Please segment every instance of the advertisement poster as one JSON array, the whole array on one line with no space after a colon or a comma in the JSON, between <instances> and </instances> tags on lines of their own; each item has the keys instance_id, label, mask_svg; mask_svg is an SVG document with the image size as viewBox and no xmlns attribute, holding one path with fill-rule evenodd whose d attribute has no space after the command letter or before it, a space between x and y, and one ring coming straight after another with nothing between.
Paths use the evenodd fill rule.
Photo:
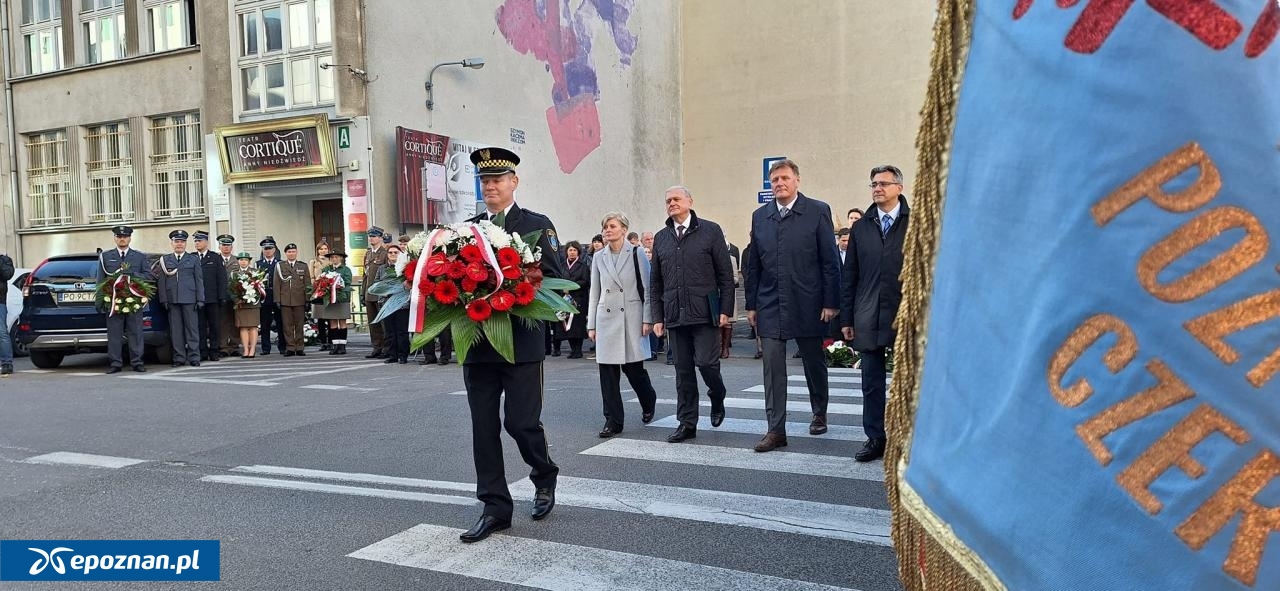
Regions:
<instances>
[{"instance_id":1,"label":"advertisement poster","mask_svg":"<svg viewBox=\"0 0 1280 591\"><path fill-rule=\"evenodd\" d=\"M427 132L397 127L397 201L402 223L428 225L459 223L474 215L480 195L469 153L487 144L453 138Z\"/></svg>"}]
</instances>

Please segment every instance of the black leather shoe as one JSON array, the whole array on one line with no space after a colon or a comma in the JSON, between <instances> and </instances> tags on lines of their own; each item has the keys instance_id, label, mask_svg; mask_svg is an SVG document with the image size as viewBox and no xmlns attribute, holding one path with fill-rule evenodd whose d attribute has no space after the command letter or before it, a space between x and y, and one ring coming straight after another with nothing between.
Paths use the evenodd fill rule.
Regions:
<instances>
[{"instance_id":1,"label":"black leather shoe","mask_svg":"<svg viewBox=\"0 0 1280 591\"><path fill-rule=\"evenodd\" d=\"M449 365L451 362L449 357L443 357L439 359L438 364L441 365Z\"/></svg>"},{"instance_id":2,"label":"black leather shoe","mask_svg":"<svg viewBox=\"0 0 1280 591\"><path fill-rule=\"evenodd\" d=\"M643 412L641 417L642 423L647 424L653 420L654 416L654 412L650 411L651 412Z\"/></svg>"},{"instance_id":3,"label":"black leather shoe","mask_svg":"<svg viewBox=\"0 0 1280 591\"><path fill-rule=\"evenodd\" d=\"M667 442L672 443L676 443L691 439L696 438L696 428L688 427L684 425L680 425L674 432L667 437Z\"/></svg>"},{"instance_id":4,"label":"black leather shoe","mask_svg":"<svg viewBox=\"0 0 1280 591\"><path fill-rule=\"evenodd\" d=\"M291 351L287 351L283 352L283 357L291 357L295 355L295 352Z\"/></svg>"},{"instance_id":5,"label":"black leather shoe","mask_svg":"<svg viewBox=\"0 0 1280 591\"><path fill-rule=\"evenodd\" d=\"M305 356L305 351L299 351L295 352L296 357L297 356Z\"/></svg>"},{"instance_id":6,"label":"black leather shoe","mask_svg":"<svg viewBox=\"0 0 1280 591\"><path fill-rule=\"evenodd\" d=\"M712 405L710 415L711 427L719 427L722 423L725 417L725 409L723 400L719 401L712 400Z\"/></svg>"},{"instance_id":7,"label":"black leather shoe","mask_svg":"<svg viewBox=\"0 0 1280 591\"><path fill-rule=\"evenodd\" d=\"M135 365L132 367L133 371L140 373L144 373L147 371L145 367L145 366L141 365Z\"/></svg>"},{"instance_id":8,"label":"black leather shoe","mask_svg":"<svg viewBox=\"0 0 1280 591\"><path fill-rule=\"evenodd\" d=\"M536 490L534 504L531 514L532 520L539 521L548 517L554 507L555 503L554 489L548 488L542 488Z\"/></svg>"},{"instance_id":9,"label":"black leather shoe","mask_svg":"<svg viewBox=\"0 0 1280 591\"><path fill-rule=\"evenodd\" d=\"M495 517L488 515L482 515L473 527L469 530L459 535L459 539L464 543L473 543L485 539L492 533L510 528L511 524L509 520L501 520Z\"/></svg>"},{"instance_id":10,"label":"black leather shoe","mask_svg":"<svg viewBox=\"0 0 1280 591\"><path fill-rule=\"evenodd\" d=\"M552 352L552 356L555 357L559 357L561 354L562 353L558 350L556 350Z\"/></svg>"},{"instance_id":11,"label":"black leather shoe","mask_svg":"<svg viewBox=\"0 0 1280 591\"><path fill-rule=\"evenodd\" d=\"M175 361L171 363L172 368L173 367L180 367L186 365L186 362Z\"/></svg>"},{"instance_id":12,"label":"black leather shoe","mask_svg":"<svg viewBox=\"0 0 1280 591\"><path fill-rule=\"evenodd\" d=\"M105 373L109 375L122 372L122 367L110 367Z\"/></svg>"},{"instance_id":13,"label":"black leather shoe","mask_svg":"<svg viewBox=\"0 0 1280 591\"><path fill-rule=\"evenodd\" d=\"M868 440L860 450L855 454L854 459L859 462L870 462L882 458L885 452L886 440L882 438L873 438Z\"/></svg>"},{"instance_id":14,"label":"black leather shoe","mask_svg":"<svg viewBox=\"0 0 1280 591\"><path fill-rule=\"evenodd\" d=\"M601 438L610 438L620 433L622 430L621 428L617 429L607 425L599 432L598 436Z\"/></svg>"},{"instance_id":15,"label":"black leather shoe","mask_svg":"<svg viewBox=\"0 0 1280 591\"><path fill-rule=\"evenodd\" d=\"M388 358L384 360L384 364L388 364L397 363L398 359L394 357L388 357Z\"/></svg>"},{"instance_id":16,"label":"black leather shoe","mask_svg":"<svg viewBox=\"0 0 1280 591\"><path fill-rule=\"evenodd\" d=\"M381 356L379 352L375 351L365 356L366 359L377 359L381 358Z\"/></svg>"},{"instance_id":17,"label":"black leather shoe","mask_svg":"<svg viewBox=\"0 0 1280 591\"><path fill-rule=\"evenodd\" d=\"M438 363L438 359L434 356L428 356L430 357L425 357L421 363L421 365L427 365L434 364Z\"/></svg>"},{"instance_id":18,"label":"black leather shoe","mask_svg":"<svg viewBox=\"0 0 1280 591\"><path fill-rule=\"evenodd\" d=\"M197 360L194 360L189 363L190 366L195 367L199 367L201 364L201 362Z\"/></svg>"}]
</instances>

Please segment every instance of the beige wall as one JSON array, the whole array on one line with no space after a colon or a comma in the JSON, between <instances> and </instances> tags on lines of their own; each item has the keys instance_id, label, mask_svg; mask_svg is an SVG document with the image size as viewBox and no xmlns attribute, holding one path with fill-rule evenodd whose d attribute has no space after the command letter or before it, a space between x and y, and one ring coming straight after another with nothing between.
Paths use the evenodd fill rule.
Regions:
<instances>
[{"instance_id":1,"label":"beige wall","mask_svg":"<svg viewBox=\"0 0 1280 591\"><path fill-rule=\"evenodd\" d=\"M914 141L928 76L933 6L926 2L815 0L798 0L784 4L763 0L703 0L680 3L683 23L681 94L685 182L694 194L698 214L720 221L731 241L744 246L761 184L763 157L788 156L801 165L801 192L829 203L840 224L850 207L866 208L871 201L867 185L870 168L888 162L903 169L909 194L915 165Z\"/></svg>"}]
</instances>

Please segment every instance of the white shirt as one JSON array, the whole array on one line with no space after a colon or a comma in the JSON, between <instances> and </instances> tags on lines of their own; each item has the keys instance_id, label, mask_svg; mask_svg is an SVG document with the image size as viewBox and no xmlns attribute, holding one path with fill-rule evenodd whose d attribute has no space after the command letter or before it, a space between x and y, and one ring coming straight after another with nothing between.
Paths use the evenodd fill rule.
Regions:
<instances>
[{"instance_id":1,"label":"white shirt","mask_svg":"<svg viewBox=\"0 0 1280 591\"><path fill-rule=\"evenodd\" d=\"M892 210L886 213L878 209L877 210L880 216L877 221L883 229L884 223L883 217L887 216L890 220L890 225L897 219L901 205L901 200L900 199Z\"/></svg>"},{"instance_id":2,"label":"white shirt","mask_svg":"<svg viewBox=\"0 0 1280 591\"><path fill-rule=\"evenodd\" d=\"M504 216L508 214L511 209L515 204L513 200L513 202L501 211L500 213L504 215ZM495 212L491 212L485 209L489 216L489 220L499 214Z\"/></svg>"},{"instance_id":3,"label":"white shirt","mask_svg":"<svg viewBox=\"0 0 1280 591\"><path fill-rule=\"evenodd\" d=\"M780 202L775 199L774 203L778 209L778 210L781 215L781 211L784 207L791 211L796 203L796 198L793 198L789 204L784 206Z\"/></svg>"},{"instance_id":4,"label":"white shirt","mask_svg":"<svg viewBox=\"0 0 1280 591\"><path fill-rule=\"evenodd\" d=\"M683 222L676 222L673 218L673 231L675 231L677 236L680 236L682 232L678 228L684 227L684 233L687 233L690 228L690 224L692 220L692 213L690 213Z\"/></svg>"}]
</instances>

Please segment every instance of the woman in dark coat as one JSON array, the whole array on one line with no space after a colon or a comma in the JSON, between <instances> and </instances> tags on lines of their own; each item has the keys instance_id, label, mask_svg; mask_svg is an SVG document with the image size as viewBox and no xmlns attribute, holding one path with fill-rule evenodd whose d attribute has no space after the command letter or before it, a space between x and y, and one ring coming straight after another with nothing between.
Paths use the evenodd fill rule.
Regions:
<instances>
[{"instance_id":1,"label":"woman in dark coat","mask_svg":"<svg viewBox=\"0 0 1280 591\"><path fill-rule=\"evenodd\" d=\"M582 246L578 241L571 241L565 245L565 267L567 271L565 278L578 284L580 289L564 292L571 297L574 305L579 311L567 326L564 321L556 324L557 339L565 339L569 341L571 351L567 358L574 359L583 358L582 349L583 341L587 336L587 315L590 292L591 270L591 259L584 256Z\"/></svg>"}]
</instances>

